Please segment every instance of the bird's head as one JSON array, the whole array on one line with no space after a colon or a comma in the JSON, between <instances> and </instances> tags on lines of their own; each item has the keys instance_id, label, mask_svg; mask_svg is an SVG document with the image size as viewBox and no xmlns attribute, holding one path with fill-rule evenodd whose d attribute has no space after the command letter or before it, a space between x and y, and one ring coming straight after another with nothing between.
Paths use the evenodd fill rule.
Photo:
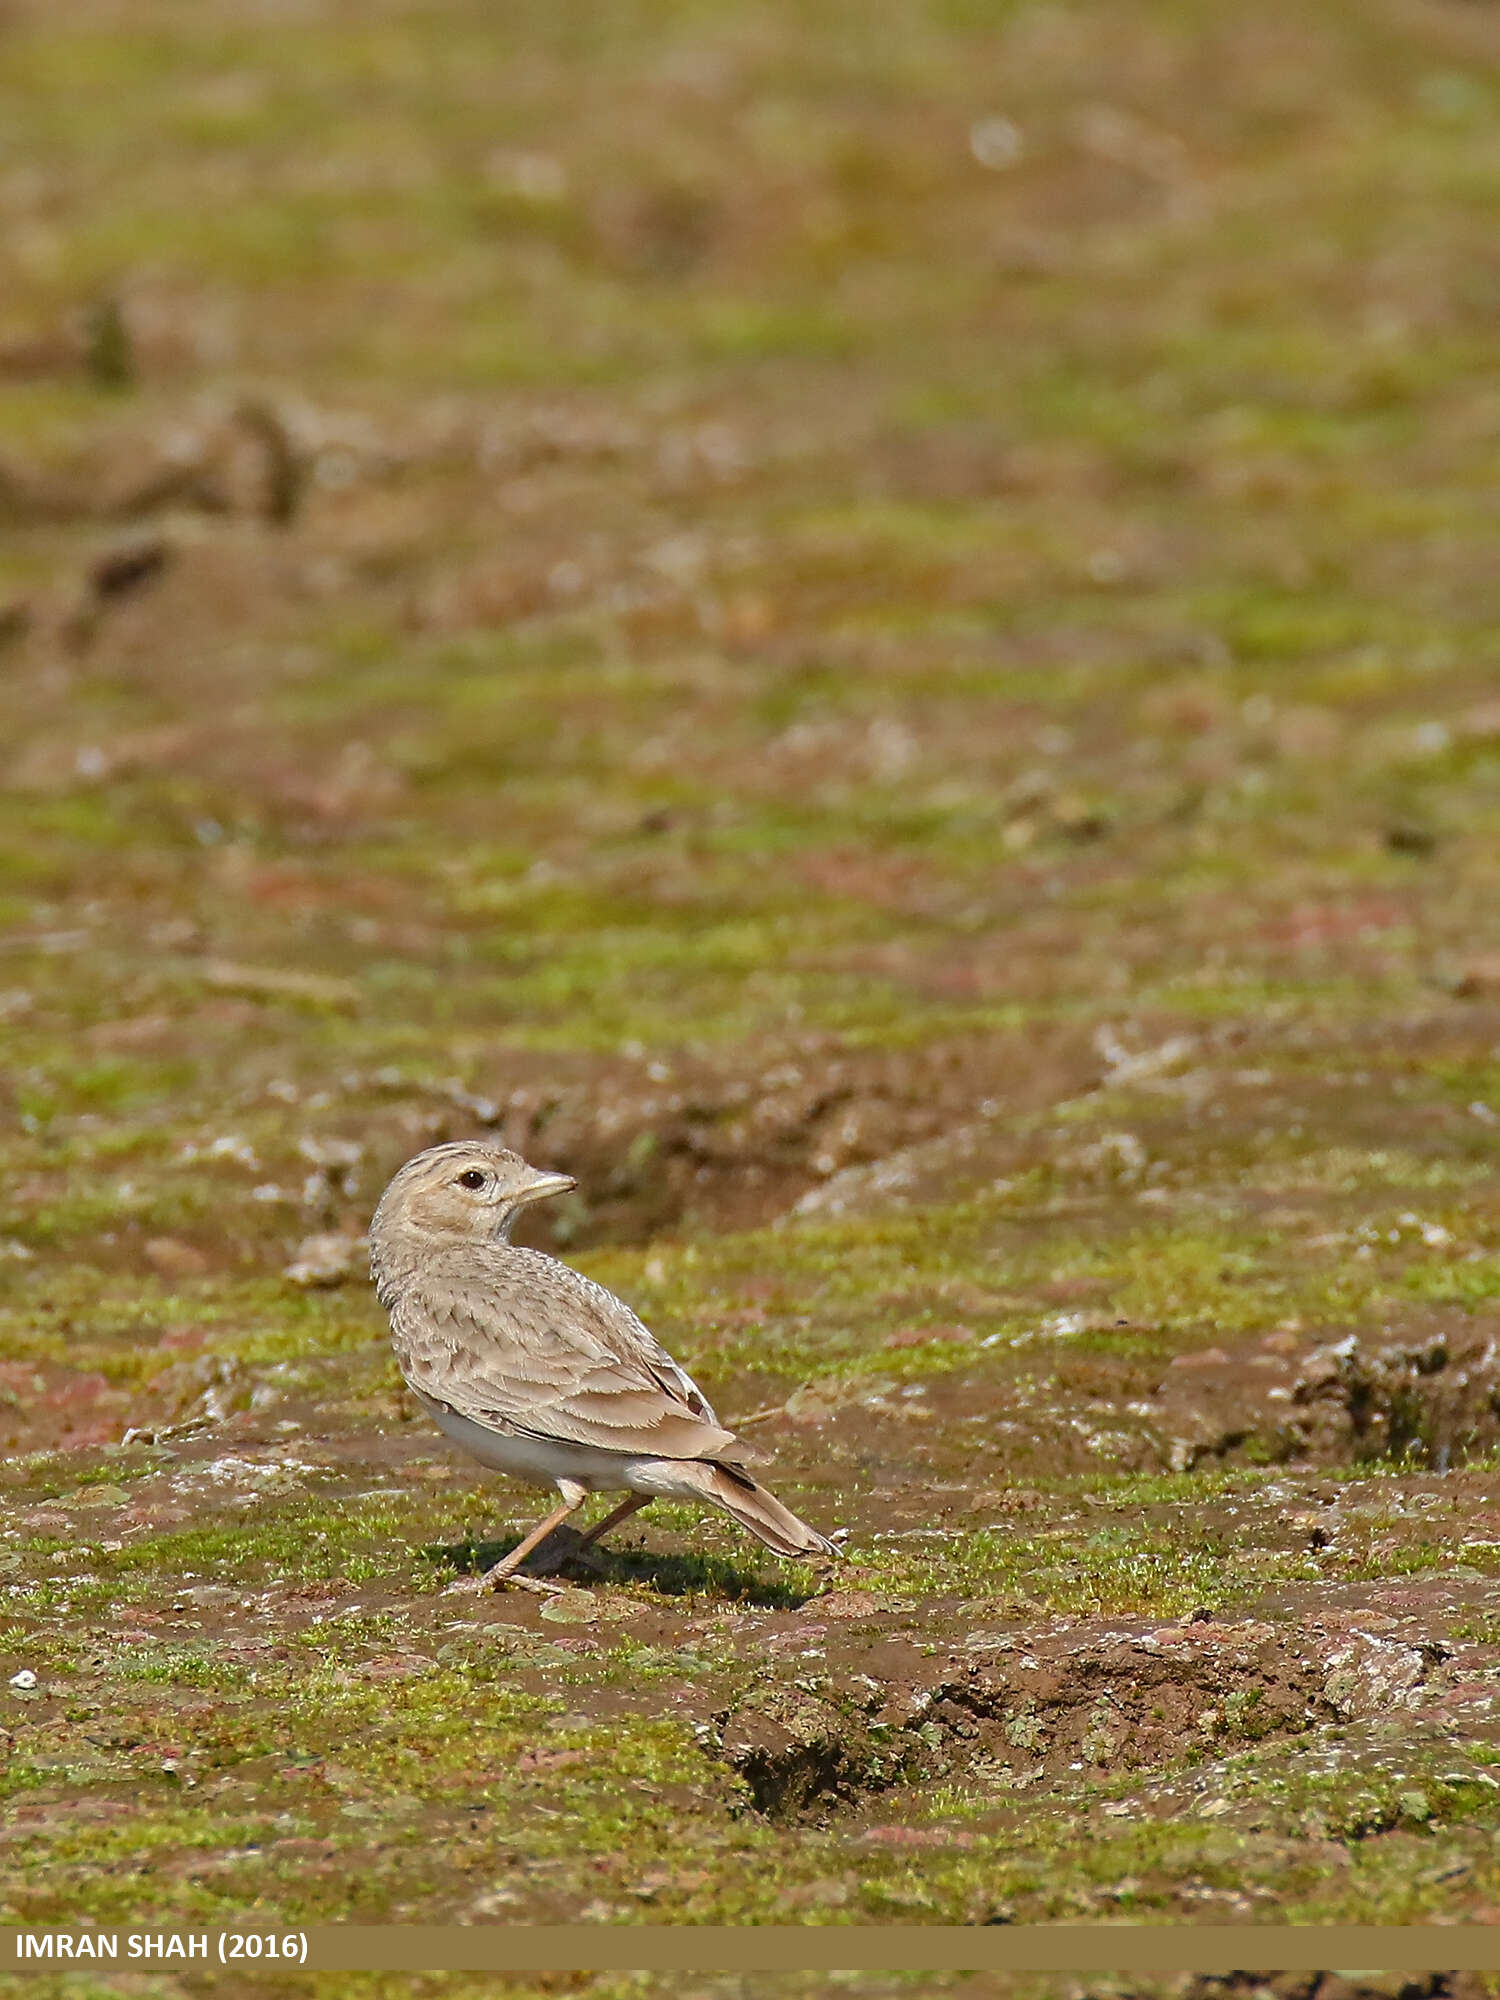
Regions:
<instances>
[{"instance_id":1,"label":"bird's head","mask_svg":"<svg viewBox=\"0 0 1500 2000\"><path fill-rule=\"evenodd\" d=\"M400 1237L479 1241L508 1240L517 1214L532 1203L573 1189L577 1183L571 1175L535 1169L513 1152L494 1144L465 1140L433 1147L414 1157L399 1169L383 1193L371 1225L371 1242L374 1253Z\"/></svg>"}]
</instances>

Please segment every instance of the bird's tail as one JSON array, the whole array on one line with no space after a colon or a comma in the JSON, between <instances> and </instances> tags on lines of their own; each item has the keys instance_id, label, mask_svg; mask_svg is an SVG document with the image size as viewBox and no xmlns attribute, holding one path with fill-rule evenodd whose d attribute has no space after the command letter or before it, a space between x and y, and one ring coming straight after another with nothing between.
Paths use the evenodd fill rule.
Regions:
<instances>
[{"instance_id":1,"label":"bird's tail","mask_svg":"<svg viewBox=\"0 0 1500 2000\"><path fill-rule=\"evenodd\" d=\"M677 1468L702 1497L717 1505L777 1554L787 1557L833 1556L838 1553L832 1542L798 1518L742 1468L720 1462L684 1461Z\"/></svg>"}]
</instances>

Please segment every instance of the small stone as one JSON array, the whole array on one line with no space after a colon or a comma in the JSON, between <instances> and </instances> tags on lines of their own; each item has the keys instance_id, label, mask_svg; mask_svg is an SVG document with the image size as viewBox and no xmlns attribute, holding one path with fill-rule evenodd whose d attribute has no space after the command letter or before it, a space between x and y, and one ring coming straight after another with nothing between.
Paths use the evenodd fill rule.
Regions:
<instances>
[{"instance_id":1,"label":"small stone","mask_svg":"<svg viewBox=\"0 0 1500 2000\"><path fill-rule=\"evenodd\" d=\"M1482 952L1471 956L1459 964L1451 983L1451 990L1457 996L1463 998L1481 998L1500 993L1500 952Z\"/></svg>"},{"instance_id":2,"label":"small stone","mask_svg":"<svg viewBox=\"0 0 1500 2000\"><path fill-rule=\"evenodd\" d=\"M101 600L116 598L129 594L159 576L169 564L172 556L170 545L161 537L153 536L123 542L105 551L94 560L89 569L89 586L95 598Z\"/></svg>"},{"instance_id":3,"label":"small stone","mask_svg":"<svg viewBox=\"0 0 1500 2000\"><path fill-rule=\"evenodd\" d=\"M942 1343L961 1343L974 1339L972 1328L960 1325L934 1325L901 1329L889 1335L886 1342L887 1347L899 1349Z\"/></svg>"},{"instance_id":4,"label":"small stone","mask_svg":"<svg viewBox=\"0 0 1500 2000\"><path fill-rule=\"evenodd\" d=\"M244 992L257 997L305 1001L314 1006L351 1009L359 1005L359 988L354 981L312 972L248 966L220 960L208 960L201 966L201 977L206 984L224 990Z\"/></svg>"},{"instance_id":5,"label":"small stone","mask_svg":"<svg viewBox=\"0 0 1500 2000\"><path fill-rule=\"evenodd\" d=\"M1489 699L1469 709L1460 720L1460 731L1467 739L1490 740L1500 739L1500 700Z\"/></svg>"},{"instance_id":6,"label":"small stone","mask_svg":"<svg viewBox=\"0 0 1500 2000\"><path fill-rule=\"evenodd\" d=\"M9 1684L13 1689L26 1690L34 1689L37 1684L37 1674L28 1667L20 1670L10 1678Z\"/></svg>"},{"instance_id":7,"label":"small stone","mask_svg":"<svg viewBox=\"0 0 1500 2000\"><path fill-rule=\"evenodd\" d=\"M360 1676L368 1680L395 1680L415 1678L435 1668L437 1663L429 1656L413 1653L394 1653L376 1656L365 1662L359 1670Z\"/></svg>"},{"instance_id":8,"label":"small stone","mask_svg":"<svg viewBox=\"0 0 1500 2000\"><path fill-rule=\"evenodd\" d=\"M290 1282L304 1288L330 1288L341 1284L362 1270L368 1255L368 1239L339 1233L320 1233L304 1237L284 1274Z\"/></svg>"},{"instance_id":9,"label":"small stone","mask_svg":"<svg viewBox=\"0 0 1500 2000\"><path fill-rule=\"evenodd\" d=\"M1388 826L1385 831L1385 843L1390 852L1407 854L1420 857L1430 855L1438 845L1438 836L1434 830L1417 822L1399 821Z\"/></svg>"},{"instance_id":10,"label":"small stone","mask_svg":"<svg viewBox=\"0 0 1500 2000\"><path fill-rule=\"evenodd\" d=\"M471 1912L476 1915L487 1916L497 1915L521 1903L523 1899L518 1892L505 1888L495 1888L481 1894L471 1906ZM277 1846L284 1847L290 1843L281 1842Z\"/></svg>"},{"instance_id":11,"label":"small stone","mask_svg":"<svg viewBox=\"0 0 1500 2000\"><path fill-rule=\"evenodd\" d=\"M557 1747L540 1747L522 1753L514 1769L524 1774L560 1769L585 1763L588 1758L588 1752L580 1748ZM488 1773L483 1783L504 1783L510 1774L502 1772Z\"/></svg>"},{"instance_id":12,"label":"small stone","mask_svg":"<svg viewBox=\"0 0 1500 2000\"><path fill-rule=\"evenodd\" d=\"M168 1279L185 1279L204 1275L209 1270L209 1259L193 1246L174 1237L153 1237L144 1244L144 1257L151 1268L158 1276Z\"/></svg>"},{"instance_id":13,"label":"small stone","mask_svg":"<svg viewBox=\"0 0 1500 2000\"><path fill-rule=\"evenodd\" d=\"M540 1615L545 1621L569 1624L586 1624L594 1622L600 1615L599 1605L587 1591L566 1591L552 1598L542 1607Z\"/></svg>"},{"instance_id":14,"label":"small stone","mask_svg":"<svg viewBox=\"0 0 1500 2000\"><path fill-rule=\"evenodd\" d=\"M1080 795L1062 794L1050 804L1050 817L1053 825L1067 838L1080 842L1101 838L1109 832L1111 823L1108 812ZM1112 551L1104 551L1090 561L1090 572L1097 581L1115 581L1116 577L1113 571L1107 579L1097 575L1094 566L1106 556L1119 560ZM1119 573L1123 575L1123 564Z\"/></svg>"},{"instance_id":15,"label":"small stone","mask_svg":"<svg viewBox=\"0 0 1500 2000\"><path fill-rule=\"evenodd\" d=\"M873 1593L856 1590L840 1590L810 1600L800 1609L807 1614L816 1613L820 1618L851 1619L875 1615L882 1607L882 1600Z\"/></svg>"}]
</instances>

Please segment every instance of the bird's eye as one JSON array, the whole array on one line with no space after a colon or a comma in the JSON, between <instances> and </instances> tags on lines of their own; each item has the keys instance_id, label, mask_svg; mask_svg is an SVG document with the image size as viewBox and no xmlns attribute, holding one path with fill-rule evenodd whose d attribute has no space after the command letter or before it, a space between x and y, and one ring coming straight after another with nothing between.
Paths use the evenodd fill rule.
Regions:
<instances>
[{"instance_id":1,"label":"bird's eye","mask_svg":"<svg viewBox=\"0 0 1500 2000\"><path fill-rule=\"evenodd\" d=\"M461 1173L457 1178L458 1184L468 1189L477 1191L485 1185L486 1175L480 1170L472 1168Z\"/></svg>"}]
</instances>

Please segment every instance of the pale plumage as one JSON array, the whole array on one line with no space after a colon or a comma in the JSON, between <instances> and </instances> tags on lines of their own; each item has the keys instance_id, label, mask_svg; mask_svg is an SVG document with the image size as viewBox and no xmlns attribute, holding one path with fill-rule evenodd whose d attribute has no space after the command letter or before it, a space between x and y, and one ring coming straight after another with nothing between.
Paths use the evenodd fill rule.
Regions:
<instances>
[{"instance_id":1,"label":"pale plumage","mask_svg":"<svg viewBox=\"0 0 1500 2000\"><path fill-rule=\"evenodd\" d=\"M633 1496L583 1541L655 1497L693 1499L720 1506L781 1555L830 1555L834 1546L787 1510L738 1462L743 1454L698 1387L627 1306L603 1287L550 1256L509 1243L510 1227L522 1206L573 1186L569 1176L542 1174L498 1145L465 1142L432 1148L403 1166L384 1193L370 1228L372 1274L389 1318L401 1373L442 1430L483 1462L522 1479L558 1486L564 1504L491 1574L502 1581L590 1491L621 1490Z\"/></svg>"}]
</instances>

